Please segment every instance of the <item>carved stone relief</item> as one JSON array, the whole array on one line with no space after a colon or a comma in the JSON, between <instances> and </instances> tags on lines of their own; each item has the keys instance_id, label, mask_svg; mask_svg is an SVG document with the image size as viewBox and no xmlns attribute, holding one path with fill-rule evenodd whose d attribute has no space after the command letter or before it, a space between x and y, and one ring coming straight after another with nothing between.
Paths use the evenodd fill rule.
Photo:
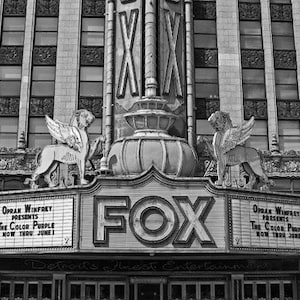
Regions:
<instances>
[{"instance_id":1,"label":"carved stone relief","mask_svg":"<svg viewBox=\"0 0 300 300\"><path fill-rule=\"evenodd\" d=\"M274 21L292 21L292 5L290 4L271 4L271 20Z\"/></svg>"},{"instance_id":2,"label":"carved stone relief","mask_svg":"<svg viewBox=\"0 0 300 300\"><path fill-rule=\"evenodd\" d=\"M19 112L19 98L17 97L1 97L0 100L0 116L18 116Z\"/></svg>"},{"instance_id":3,"label":"carved stone relief","mask_svg":"<svg viewBox=\"0 0 300 300\"><path fill-rule=\"evenodd\" d=\"M279 119L294 120L299 120L300 118L300 101L298 100L277 100L278 117Z\"/></svg>"},{"instance_id":4,"label":"carved stone relief","mask_svg":"<svg viewBox=\"0 0 300 300\"><path fill-rule=\"evenodd\" d=\"M219 99L196 99L196 118L199 119L207 119L211 114L220 109L220 103Z\"/></svg>"},{"instance_id":5,"label":"carved stone relief","mask_svg":"<svg viewBox=\"0 0 300 300\"><path fill-rule=\"evenodd\" d=\"M245 119L250 119L252 115L253 117L254 115L255 119L267 119L267 101L265 100L252 100L246 99L248 100L244 100L244 115Z\"/></svg>"},{"instance_id":6,"label":"carved stone relief","mask_svg":"<svg viewBox=\"0 0 300 300\"><path fill-rule=\"evenodd\" d=\"M242 59L242 67L245 68L264 68L264 50L242 49L241 53Z\"/></svg>"},{"instance_id":7,"label":"carved stone relief","mask_svg":"<svg viewBox=\"0 0 300 300\"><path fill-rule=\"evenodd\" d=\"M47 115L49 116L53 116L54 104L54 98L52 97L33 97L35 98L30 98L30 104L29 115L32 116L43 116Z\"/></svg>"},{"instance_id":8,"label":"carved stone relief","mask_svg":"<svg viewBox=\"0 0 300 300\"><path fill-rule=\"evenodd\" d=\"M296 51L292 50L275 50L274 53L274 64L276 69L296 69L297 67L296 55Z\"/></svg>"},{"instance_id":9,"label":"carved stone relief","mask_svg":"<svg viewBox=\"0 0 300 300\"><path fill-rule=\"evenodd\" d=\"M56 58L57 48L55 47L34 47L33 52L33 64L36 65L55 65L56 63Z\"/></svg>"},{"instance_id":10,"label":"carved stone relief","mask_svg":"<svg viewBox=\"0 0 300 300\"><path fill-rule=\"evenodd\" d=\"M83 16L104 16L105 12L105 0L83 0L82 7L82 12Z\"/></svg>"},{"instance_id":11,"label":"carved stone relief","mask_svg":"<svg viewBox=\"0 0 300 300\"><path fill-rule=\"evenodd\" d=\"M96 117L102 117L103 101L103 99L101 98L89 97L80 97L79 100L79 109L85 109L92 112L95 116Z\"/></svg>"},{"instance_id":12,"label":"carved stone relief","mask_svg":"<svg viewBox=\"0 0 300 300\"><path fill-rule=\"evenodd\" d=\"M23 47L11 46L3 46L1 47L0 48L0 64L3 65L20 65L22 64L23 54Z\"/></svg>"},{"instance_id":13,"label":"carved stone relief","mask_svg":"<svg viewBox=\"0 0 300 300\"><path fill-rule=\"evenodd\" d=\"M5 0L4 3L3 10L3 14L6 16L10 15L11 16L25 16L26 14L26 7L27 1L25 0Z\"/></svg>"},{"instance_id":14,"label":"carved stone relief","mask_svg":"<svg viewBox=\"0 0 300 300\"><path fill-rule=\"evenodd\" d=\"M81 61L81 65L90 65L97 66L95 65L102 66L104 65L104 47L81 47L81 55L80 59Z\"/></svg>"},{"instance_id":15,"label":"carved stone relief","mask_svg":"<svg viewBox=\"0 0 300 300\"><path fill-rule=\"evenodd\" d=\"M216 49L195 49L194 54L195 63L196 67L217 67L218 65L218 50Z\"/></svg>"},{"instance_id":16,"label":"carved stone relief","mask_svg":"<svg viewBox=\"0 0 300 300\"><path fill-rule=\"evenodd\" d=\"M37 0L36 13L37 16L58 16L59 12L59 0Z\"/></svg>"},{"instance_id":17,"label":"carved stone relief","mask_svg":"<svg viewBox=\"0 0 300 300\"><path fill-rule=\"evenodd\" d=\"M239 14L240 20L260 20L261 18L261 8L259 3L239 3Z\"/></svg>"},{"instance_id":18,"label":"carved stone relief","mask_svg":"<svg viewBox=\"0 0 300 300\"><path fill-rule=\"evenodd\" d=\"M214 2L206 2L194 1L193 5L193 9L194 15L196 19L216 19L216 3Z\"/></svg>"}]
</instances>

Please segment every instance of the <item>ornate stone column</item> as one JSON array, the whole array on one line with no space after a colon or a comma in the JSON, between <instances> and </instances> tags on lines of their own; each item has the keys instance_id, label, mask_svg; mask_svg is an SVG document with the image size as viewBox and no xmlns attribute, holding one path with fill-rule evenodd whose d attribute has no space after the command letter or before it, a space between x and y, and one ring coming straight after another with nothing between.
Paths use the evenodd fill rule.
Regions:
<instances>
[{"instance_id":1,"label":"ornate stone column","mask_svg":"<svg viewBox=\"0 0 300 300\"><path fill-rule=\"evenodd\" d=\"M31 76L32 64L32 59L34 35L35 21L36 0L27 1L25 26L24 43L23 53L22 72L21 85L20 96L19 113L18 130L18 143L17 141L18 147L25 145L20 145L21 136L27 136L28 132L28 125L29 121L28 119L29 115L30 97Z\"/></svg>"}]
</instances>

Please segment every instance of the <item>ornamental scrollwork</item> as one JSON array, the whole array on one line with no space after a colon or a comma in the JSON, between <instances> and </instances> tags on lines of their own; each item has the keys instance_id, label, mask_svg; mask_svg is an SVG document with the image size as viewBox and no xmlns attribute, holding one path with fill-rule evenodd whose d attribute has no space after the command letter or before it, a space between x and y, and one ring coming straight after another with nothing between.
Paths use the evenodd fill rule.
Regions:
<instances>
[{"instance_id":1,"label":"ornamental scrollwork","mask_svg":"<svg viewBox=\"0 0 300 300\"><path fill-rule=\"evenodd\" d=\"M27 1L25 0L6 0L4 1L3 12L4 16L25 16L26 14L26 9Z\"/></svg>"},{"instance_id":2,"label":"ornamental scrollwork","mask_svg":"<svg viewBox=\"0 0 300 300\"><path fill-rule=\"evenodd\" d=\"M278 118L278 119L291 120L299 120L300 118L300 101L298 100L277 100Z\"/></svg>"},{"instance_id":3,"label":"ornamental scrollwork","mask_svg":"<svg viewBox=\"0 0 300 300\"><path fill-rule=\"evenodd\" d=\"M215 2L207 1L199 2L194 1L193 6L194 17L195 19L214 20L216 19L216 4Z\"/></svg>"},{"instance_id":4,"label":"ornamental scrollwork","mask_svg":"<svg viewBox=\"0 0 300 300\"><path fill-rule=\"evenodd\" d=\"M292 21L292 5L290 4L271 4L271 20L274 21L288 21L286 22Z\"/></svg>"},{"instance_id":5,"label":"ornamental scrollwork","mask_svg":"<svg viewBox=\"0 0 300 300\"><path fill-rule=\"evenodd\" d=\"M194 58L196 67L217 67L218 65L218 50L216 49L202 49L204 48L199 49L196 48L194 52Z\"/></svg>"},{"instance_id":6,"label":"ornamental scrollwork","mask_svg":"<svg viewBox=\"0 0 300 300\"><path fill-rule=\"evenodd\" d=\"M49 116L53 116L54 102L54 98L52 97L33 97L31 98L30 99L29 114L31 117L36 116L42 116L40 117L47 115Z\"/></svg>"},{"instance_id":7,"label":"ornamental scrollwork","mask_svg":"<svg viewBox=\"0 0 300 300\"><path fill-rule=\"evenodd\" d=\"M82 9L83 16L104 16L105 12L105 0L83 0Z\"/></svg>"},{"instance_id":8,"label":"ornamental scrollwork","mask_svg":"<svg viewBox=\"0 0 300 300\"><path fill-rule=\"evenodd\" d=\"M79 100L79 109L85 109L91 112L95 115L95 117L101 118L102 116L103 103L103 99L98 97L80 97Z\"/></svg>"},{"instance_id":9,"label":"ornamental scrollwork","mask_svg":"<svg viewBox=\"0 0 300 300\"><path fill-rule=\"evenodd\" d=\"M36 15L39 16L58 16L59 12L59 0L37 0L36 11Z\"/></svg>"},{"instance_id":10,"label":"ornamental scrollwork","mask_svg":"<svg viewBox=\"0 0 300 300\"><path fill-rule=\"evenodd\" d=\"M207 119L211 114L220 109L220 100L218 99L205 99L201 98L203 99L196 99L196 118L199 119Z\"/></svg>"},{"instance_id":11,"label":"ornamental scrollwork","mask_svg":"<svg viewBox=\"0 0 300 300\"><path fill-rule=\"evenodd\" d=\"M14 117L19 115L19 101L20 103L19 97L1 97L0 100L0 116L9 116Z\"/></svg>"},{"instance_id":12,"label":"ornamental scrollwork","mask_svg":"<svg viewBox=\"0 0 300 300\"><path fill-rule=\"evenodd\" d=\"M91 65L95 66L95 65L99 66L103 66L104 64L104 48L102 47L81 47L81 56L80 61L81 59L81 65Z\"/></svg>"},{"instance_id":13,"label":"ornamental scrollwork","mask_svg":"<svg viewBox=\"0 0 300 300\"><path fill-rule=\"evenodd\" d=\"M251 118L253 115L255 119L257 119L263 120L267 119L267 101L265 100L252 100L246 99L248 100L244 100L244 116L246 120Z\"/></svg>"},{"instance_id":14,"label":"ornamental scrollwork","mask_svg":"<svg viewBox=\"0 0 300 300\"><path fill-rule=\"evenodd\" d=\"M264 52L263 50L249 49L242 49L241 51L242 63L242 67L245 68L264 68Z\"/></svg>"},{"instance_id":15,"label":"ornamental scrollwork","mask_svg":"<svg viewBox=\"0 0 300 300\"><path fill-rule=\"evenodd\" d=\"M296 51L292 50L275 50L274 53L274 63L275 69L296 69L297 67L296 55Z\"/></svg>"},{"instance_id":16,"label":"ornamental scrollwork","mask_svg":"<svg viewBox=\"0 0 300 300\"><path fill-rule=\"evenodd\" d=\"M55 65L56 63L56 54L57 50L56 47L34 47L33 52L33 64L36 65Z\"/></svg>"},{"instance_id":17,"label":"ornamental scrollwork","mask_svg":"<svg viewBox=\"0 0 300 300\"><path fill-rule=\"evenodd\" d=\"M240 3L239 6L239 16L240 20L260 20L261 18L261 10L260 3Z\"/></svg>"},{"instance_id":18,"label":"ornamental scrollwork","mask_svg":"<svg viewBox=\"0 0 300 300\"><path fill-rule=\"evenodd\" d=\"M6 46L4 47L0 47L0 65L22 65L23 53L23 48L21 45L20 47L14 46Z\"/></svg>"}]
</instances>

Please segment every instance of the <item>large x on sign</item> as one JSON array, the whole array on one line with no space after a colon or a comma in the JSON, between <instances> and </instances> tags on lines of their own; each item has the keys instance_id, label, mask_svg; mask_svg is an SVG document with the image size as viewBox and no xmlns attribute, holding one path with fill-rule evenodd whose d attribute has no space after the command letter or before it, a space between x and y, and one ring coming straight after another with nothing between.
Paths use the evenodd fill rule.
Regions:
<instances>
[{"instance_id":1,"label":"large x on sign","mask_svg":"<svg viewBox=\"0 0 300 300\"><path fill-rule=\"evenodd\" d=\"M124 97L126 88L127 80L128 78L130 87L131 95L138 95L138 88L132 51L137 23L139 10L135 9L131 10L129 22L128 23L127 17L127 13L122 11L119 15L122 38L124 50L123 58L121 67L119 80L117 94L118 97Z\"/></svg>"},{"instance_id":2,"label":"large x on sign","mask_svg":"<svg viewBox=\"0 0 300 300\"><path fill-rule=\"evenodd\" d=\"M182 196L177 197L173 196L174 200L176 201L179 208L185 219L175 239L174 243L183 244L191 244L196 236L200 243L201 244L214 244L213 240L209 233L209 232L204 223L207 215L213 203L213 198L209 197L198 197L193 206L188 197Z\"/></svg>"},{"instance_id":3,"label":"large x on sign","mask_svg":"<svg viewBox=\"0 0 300 300\"><path fill-rule=\"evenodd\" d=\"M170 91L170 87L171 83L172 75L174 76L176 92L176 95L182 97L182 92L180 76L176 55L176 48L181 18L180 14L175 13L174 17L174 21L172 23L170 12L165 10L165 22L169 45L169 54L167 67L164 82L164 93L169 95Z\"/></svg>"}]
</instances>

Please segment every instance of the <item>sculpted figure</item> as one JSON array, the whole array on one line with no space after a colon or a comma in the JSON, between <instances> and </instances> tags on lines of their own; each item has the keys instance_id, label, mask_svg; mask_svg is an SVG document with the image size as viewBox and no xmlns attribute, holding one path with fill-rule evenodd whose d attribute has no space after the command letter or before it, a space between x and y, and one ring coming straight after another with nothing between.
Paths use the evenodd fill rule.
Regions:
<instances>
[{"instance_id":1,"label":"sculpted figure","mask_svg":"<svg viewBox=\"0 0 300 300\"><path fill-rule=\"evenodd\" d=\"M32 176L32 178L27 180L31 182L31 188L39 187L35 183L41 175L45 175L46 181L51 183L50 177L52 172L57 168L59 163L63 163L68 165L75 164L78 166L81 184L87 184L88 182L85 178L85 169L87 160L91 159L95 152L99 150L99 144L105 140L101 135L90 147L87 129L94 120L94 115L90 112L84 109L74 112L74 113L69 124L65 124L57 120L52 120L49 116L45 116L48 129L51 135L58 141L63 144L47 145L42 151L38 153L36 159L37 167Z\"/></svg>"},{"instance_id":2,"label":"sculpted figure","mask_svg":"<svg viewBox=\"0 0 300 300\"><path fill-rule=\"evenodd\" d=\"M214 157L217 161L217 170L218 180L214 183L217 185L222 186L223 183L225 170L226 166L242 165L249 176L249 181L247 184L246 188L252 188L256 182L256 176L264 183L269 183L268 177L266 175L262 166L262 159L260 154L255 148L246 147L241 145L249 138L255 122L253 117L248 121L239 126L233 126L229 114L218 110L209 117L208 121L215 131L212 144Z\"/></svg>"}]
</instances>

